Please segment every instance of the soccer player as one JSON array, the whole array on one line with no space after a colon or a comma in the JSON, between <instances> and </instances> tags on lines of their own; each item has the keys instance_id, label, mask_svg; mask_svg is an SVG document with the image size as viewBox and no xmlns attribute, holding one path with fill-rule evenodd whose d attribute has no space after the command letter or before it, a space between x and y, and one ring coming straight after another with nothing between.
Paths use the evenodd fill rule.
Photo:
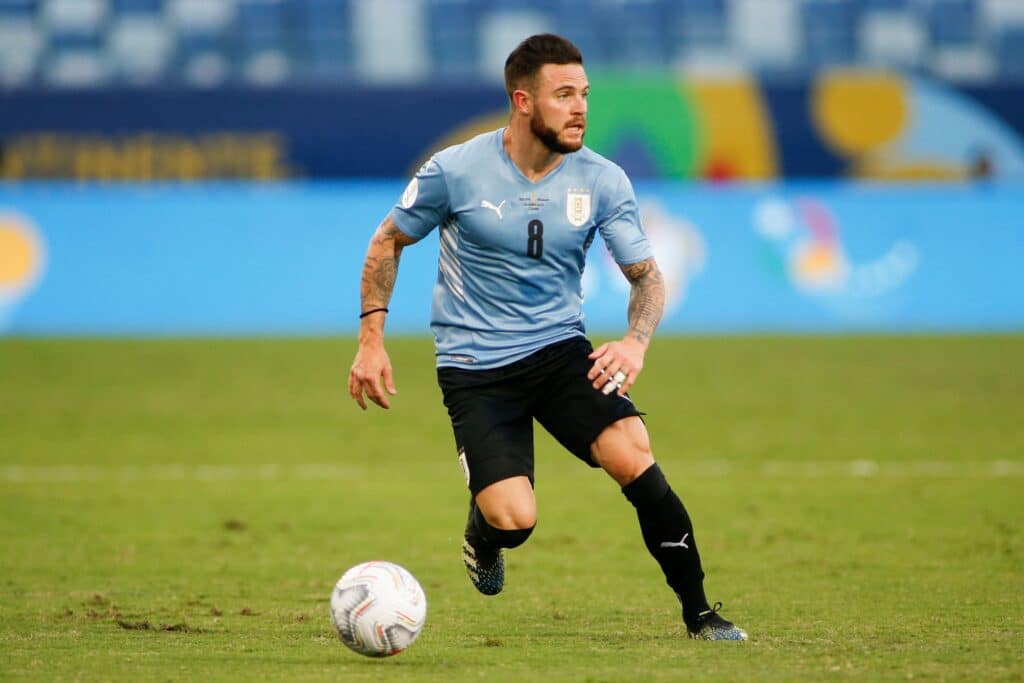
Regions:
<instances>
[{"instance_id":1,"label":"soccer player","mask_svg":"<svg viewBox=\"0 0 1024 683\"><path fill-rule=\"evenodd\" d=\"M463 559L474 586L487 596L499 593L504 585L504 550L525 543L536 525L532 424L535 419L583 463L606 470L635 508L643 538L681 604L683 620L692 639L746 640L746 633L719 615L705 597L701 562L690 517L653 458L646 427L627 393L643 368L645 352L663 312L664 283L640 223L634 193L622 169L583 146L589 89L580 51L564 38L544 33L527 38L507 57L504 80L512 109L508 126L438 152L419 171L371 238L362 272L361 297L362 309L358 348L349 376L349 394L365 410L366 397L386 410L396 390L390 361L383 342L383 329L402 251L440 225L439 269L433 296L431 327L436 339L437 376L453 427L458 457L472 497L464 536ZM587 250L599 233L631 285L626 336L593 349L586 337L581 310L581 278Z\"/></svg>"}]
</instances>

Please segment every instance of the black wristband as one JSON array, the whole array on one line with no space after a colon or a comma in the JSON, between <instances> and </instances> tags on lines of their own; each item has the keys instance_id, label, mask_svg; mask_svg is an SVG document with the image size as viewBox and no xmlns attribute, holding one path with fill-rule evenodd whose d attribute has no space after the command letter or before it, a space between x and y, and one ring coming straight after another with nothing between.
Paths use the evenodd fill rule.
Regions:
<instances>
[{"instance_id":1,"label":"black wristband","mask_svg":"<svg viewBox=\"0 0 1024 683\"><path fill-rule=\"evenodd\" d=\"M379 312L384 312L386 313L390 310L386 307L377 307L364 312L359 315L360 319L364 318L369 315Z\"/></svg>"}]
</instances>

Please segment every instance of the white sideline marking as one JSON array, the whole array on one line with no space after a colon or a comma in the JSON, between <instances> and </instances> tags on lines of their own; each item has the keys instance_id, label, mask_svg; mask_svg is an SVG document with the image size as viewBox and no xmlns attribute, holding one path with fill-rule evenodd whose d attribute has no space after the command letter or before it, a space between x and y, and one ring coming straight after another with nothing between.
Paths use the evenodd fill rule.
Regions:
<instances>
[{"instance_id":1,"label":"white sideline marking","mask_svg":"<svg viewBox=\"0 0 1024 683\"><path fill-rule=\"evenodd\" d=\"M70 465L48 466L0 466L0 481L7 482L146 481L197 481L202 482L237 481L326 480L337 481L353 479L365 473L365 468L348 465L326 464L249 464L227 465Z\"/></svg>"},{"instance_id":2,"label":"white sideline marking","mask_svg":"<svg viewBox=\"0 0 1024 683\"><path fill-rule=\"evenodd\" d=\"M183 465L163 464L137 465L14 465L0 466L0 483L36 482L40 483L102 481L122 482L155 481L215 482L222 481L313 481L317 480L344 481L360 478L366 474L366 466L347 464L268 464ZM680 476L714 478L733 476L744 477L805 479L827 478L832 479L968 478L979 479L1024 477L1024 460L1000 460L976 462L928 461L883 462L867 460L829 462L821 461L764 461L756 464L736 463L725 460L684 461L673 462L673 468Z\"/></svg>"}]
</instances>

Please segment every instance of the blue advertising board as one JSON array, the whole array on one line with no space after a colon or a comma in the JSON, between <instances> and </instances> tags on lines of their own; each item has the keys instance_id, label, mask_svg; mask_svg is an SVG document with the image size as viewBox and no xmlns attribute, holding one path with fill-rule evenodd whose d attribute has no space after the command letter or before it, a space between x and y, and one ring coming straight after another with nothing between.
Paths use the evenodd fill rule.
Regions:
<instances>
[{"instance_id":1,"label":"blue advertising board","mask_svg":"<svg viewBox=\"0 0 1024 683\"><path fill-rule=\"evenodd\" d=\"M853 178L896 182L909 180L959 182L980 177L1019 181L1024 178L1024 85L1014 83L967 88L887 71L826 70L807 80L791 83L762 82L754 78L590 73L592 93L588 101L587 145L622 166L633 179L691 179L748 181ZM397 178L413 172L434 151L506 124L509 102L501 85L438 85L405 87L156 89L42 90L0 89L0 179L14 181L187 181L229 179L274 180L309 178Z\"/></svg>"},{"instance_id":2,"label":"blue advertising board","mask_svg":"<svg viewBox=\"0 0 1024 683\"><path fill-rule=\"evenodd\" d=\"M404 188L401 181L343 183L93 186L46 184L0 185L0 335L308 335L353 333L358 327L360 268L371 232ZM1024 329L1024 187L996 186L918 188L837 184L791 184L713 187L656 182L636 184L642 217L667 281L668 297L662 333L990 331ZM428 334L431 290L436 277L437 233L405 251L387 325L392 333ZM624 330L628 287L599 239L591 250L584 276L586 322L591 333L613 334Z\"/></svg>"}]
</instances>

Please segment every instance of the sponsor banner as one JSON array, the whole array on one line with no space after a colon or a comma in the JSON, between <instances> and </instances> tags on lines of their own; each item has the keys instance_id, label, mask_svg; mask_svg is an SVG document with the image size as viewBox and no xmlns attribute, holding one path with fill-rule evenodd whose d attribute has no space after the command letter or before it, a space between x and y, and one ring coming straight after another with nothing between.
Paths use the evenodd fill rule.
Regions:
<instances>
[{"instance_id":1,"label":"sponsor banner","mask_svg":"<svg viewBox=\"0 0 1024 683\"><path fill-rule=\"evenodd\" d=\"M697 78L592 72L586 145L622 165L632 178L740 180L855 177L883 181L962 181L979 178L1024 179L1024 85L1008 84L961 88L923 78L884 71L829 69L806 81L783 85L742 76ZM385 87L182 90L0 90L0 180L156 181L169 180L407 177L435 151L506 123L509 103L502 87L435 85L427 87Z\"/></svg>"},{"instance_id":2,"label":"sponsor banner","mask_svg":"<svg viewBox=\"0 0 1024 683\"><path fill-rule=\"evenodd\" d=\"M389 208L416 190L399 181L264 185L90 186L33 184L0 186L0 335L284 335L350 334L358 329L360 270L370 235ZM642 219L665 277L668 298L661 333L993 331L1024 329L1024 229L1024 188L995 185L960 189L801 184L722 188L639 182L636 186ZM431 293L437 277L437 233L404 251L388 324L389 333L428 334ZM591 249L583 278L586 322L592 333L615 334L624 330L629 287L599 238ZM585 188L564 197L567 226L575 225L591 208Z\"/></svg>"}]
</instances>

